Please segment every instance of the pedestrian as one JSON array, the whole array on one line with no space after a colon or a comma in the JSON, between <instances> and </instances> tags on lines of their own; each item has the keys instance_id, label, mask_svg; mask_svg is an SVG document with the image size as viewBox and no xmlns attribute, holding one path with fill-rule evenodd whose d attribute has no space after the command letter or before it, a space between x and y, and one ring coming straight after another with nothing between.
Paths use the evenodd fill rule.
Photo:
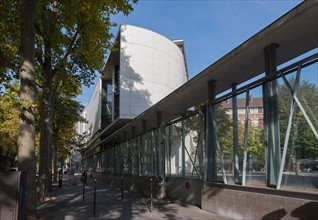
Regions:
<instances>
[{"instance_id":1,"label":"pedestrian","mask_svg":"<svg viewBox=\"0 0 318 220\"><path fill-rule=\"evenodd\" d=\"M83 182L86 186L87 184L87 173L85 169L82 175L83 179Z\"/></svg>"}]
</instances>

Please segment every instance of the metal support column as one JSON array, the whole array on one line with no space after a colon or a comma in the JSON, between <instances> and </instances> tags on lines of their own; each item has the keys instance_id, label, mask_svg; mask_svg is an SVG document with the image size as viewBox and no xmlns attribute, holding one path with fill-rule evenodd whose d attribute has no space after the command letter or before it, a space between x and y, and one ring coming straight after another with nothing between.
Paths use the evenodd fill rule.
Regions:
<instances>
[{"instance_id":1,"label":"metal support column","mask_svg":"<svg viewBox=\"0 0 318 220\"><path fill-rule=\"evenodd\" d=\"M248 138L248 134L249 116L249 88L247 88L246 95L245 113L245 117L244 134L244 145L243 162L243 170L242 181L242 185L245 186L246 182L246 174L247 156Z\"/></svg>"},{"instance_id":2,"label":"metal support column","mask_svg":"<svg viewBox=\"0 0 318 220\"><path fill-rule=\"evenodd\" d=\"M217 118L216 117L215 107L211 105L207 105L206 112L206 148L205 146L206 152L206 176L205 181L214 180L216 180L217 176L217 164L216 149L216 145L217 147L216 141L213 137L215 133L213 124L212 123L213 118ZM216 80L212 80L208 82L208 95L209 101L214 101L216 96L215 88L216 86Z\"/></svg>"},{"instance_id":3,"label":"metal support column","mask_svg":"<svg viewBox=\"0 0 318 220\"><path fill-rule=\"evenodd\" d=\"M168 141L168 147L166 151L167 159L167 173L170 177L171 175L171 153L172 137L172 126L170 126L172 125L168 126L168 137L167 135Z\"/></svg>"},{"instance_id":4,"label":"metal support column","mask_svg":"<svg viewBox=\"0 0 318 220\"><path fill-rule=\"evenodd\" d=\"M265 144L267 165L267 176L266 181L268 186L276 186L278 179L281 160L280 151L280 140L279 117L278 99L277 88L277 81L273 80L264 84L263 87L264 116L265 128ZM276 55L276 50L278 45L273 43L268 46L264 48L265 60L265 72L266 76L274 76L277 74Z\"/></svg>"},{"instance_id":5,"label":"metal support column","mask_svg":"<svg viewBox=\"0 0 318 220\"><path fill-rule=\"evenodd\" d=\"M123 172L123 165L121 157L122 159L122 145L120 141L120 137L118 134L117 139L117 148L116 146L117 151L116 158L118 167L117 165L117 167L119 170L117 171L121 176Z\"/></svg>"},{"instance_id":6,"label":"metal support column","mask_svg":"<svg viewBox=\"0 0 318 220\"><path fill-rule=\"evenodd\" d=\"M143 134L141 139L140 142L140 154L141 172L140 170L141 176L142 176L145 169L145 153L144 149L145 149L144 143L144 139L146 135L145 135L147 131L147 122L146 120L142 120L142 134Z\"/></svg>"},{"instance_id":7,"label":"metal support column","mask_svg":"<svg viewBox=\"0 0 318 220\"><path fill-rule=\"evenodd\" d=\"M153 129L150 133L150 143L148 145L151 149L151 174L152 176L156 176L156 165L155 167L156 161L156 154L155 137L156 135L154 130Z\"/></svg>"},{"instance_id":8,"label":"metal support column","mask_svg":"<svg viewBox=\"0 0 318 220\"><path fill-rule=\"evenodd\" d=\"M162 113L163 112L159 111L157 113L157 125L159 128L157 133L155 133L155 137L154 152L154 162L155 168L154 166L155 175L158 176L160 175L160 157L159 153L160 145L162 148L161 141L162 141L160 135L160 128L162 120Z\"/></svg>"},{"instance_id":9,"label":"metal support column","mask_svg":"<svg viewBox=\"0 0 318 220\"><path fill-rule=\"evenodd\" d=\"M205 141L203 145L202 146L203 150L202 155L203 153L203 167L202 165L203 171L203 179L204 183L207 182L208 178L208 159L207 154L208 152L207 147L209 142L209 138L210 138L208 134L210 134L209 124L210 122L209 117L210 119L209 113L209 109L208 111L209 106L210 105L206 104L203 110L204 110L204 116L205 122L204 120L205 125L204 130L204 135Z\"/></svg>"},{"instance_id":10,"label":"metal support column","mask_svg":"<svg viewBox=\"0 0 318 220\"><path fill-rule=\"evenodd\" d=\"M285 139L281 163L280 167L278 180L276 188L279 189L280 189L282 181L283 172L283 168L285 163L286 156L288 144L289 139L292 126L293 117L294 115L294 110L296 105L294 98L291 101L289 117L287 126ZM297 72L296 79L294 83L292 94L293 98L297 96L299 81L300 79L301 65L299 64ZM283 78L286 84L288 82L283 74Z\"/></svg>"},{"instance_id":11,"label":"metal support column","mask_svg":"<svg viewBox=\"0 0 318 220\"><path fill-rule=\"evenodd\" d=\"M234 179L235 183L239 183L240 181L239 170L239 166L238 147L238 118L237 101L237 97L236 95L232 97L232 102L233 120L233 138L234 156ZM235 92L236 90L236 84L233 84L232 87L232 91Z\"/></svg>"},{"instance_id":12,"label":"metal support column","mask_svg":"<svg viewBox=\"0 0 318 220\"><path fill-rule=\"evenodd\" d=\"M130 146L132 155L131 163L132 171L131 169L132 175L136 175L136 171L137 167L135 167L136 165L136 161L137 157L136 152L136 144L135 129L136 131L135 126L132 126L131 129L132 129L131 148Z\"/></svg>"},{"instance_id":13,"label":"metal support column","mask_svg":"<svg viewBox=\"0 0 318 220\"><path fill-rule=\"evenodd\" d=\"M113 143L111 155L112 161L111 160L112 164L113 169L112 172L116 173L117 171L117 161L116 156L117 148L118 148L115 141L113 141Z\"/></svg>"},{"instance_id":14,"label":"metal support column","mask_svg":"<svg viewBox=\"0 0 318 220\"><path fill-rule=\"evenodd\" d=\"M201 173L202 173L200 159L199 159L202 155L202 154L198 152L203 150L201 150L202 148L201 143L202 135L203 113L201 109L200 109L198 114L199 120L199 126L198 135L197 144L195 152L195 156L193 162L193 167L192 171L191 176L193 179L193 174L195 170L200 180L202 180ZM197 158L198 160L200 165L199 166L199 172L196 166Z\"/></svg>"},{"instance_id":15,"label":"metal support column","mask_svg":"<svg viewBox=\"0 0 318 220\"><path fill-rule=\"evenodd\" d=\"M129 174L130 167L131 157L130 153L129 140L127 140L127 131L126 131L124 132L123 133L123 138L124 142L122 144L122 154L121 156L123 165L121 166L123 167L122 174L127 174L124 172L127 172ZM125 170L126 169L128 170Z\"/></svg>"},{"instance_id":16,"label":"metal support column","mask_svg":"<svg viewBox=\"0 0 318 220\"><path fill-rule=\"evenodd\" d=\"M141 140L140 136L138 136L137 141L136 145L137 143L138 153L138 174L140 177L142 173L141 158L142 154L141 153L141 142L140 138Z\"/></svg>"},{"instance_id":17,"label":"metal support column","mask_svg":"<svg viewBox=\"0 0 318 220\"><path fill-rule=\"evenodd\" d=\"M184 117L182 114L182 120L181 125L182 123L181 134L181 138L180 136L182 143L182 166L181 164L182 170L182 177L185 177L185 126Z\"/></svg>"},{"instance_id":18,"label":"metal support column","mask_svg":"<svg viewBox=\"0 0 318 220\"><path fill-rule=\"evenodd\" d=\"M160 128L161 128L162 133L161 142L160 141L162 148L162 162L161 166L162 168L161 175L163 179L164 182L165 180L166 175L165 171L166 173L166 168L165 166L167 158L166 157L166 139L167 141L166 132L165 125L166 124L162 123Z\"/></svg>"},{"instance_id":19,"label":"metal support column","mask_svg":"<svg viewBox=\"0 0 318 220\"><path fill-rule=\"evenodd\" d=\"M216 123L216 117L213 117L211 111L212 124L214 133L213 134L213 140L215 140L217 149L218 149L219 159L221 163L221 167L223 180L226 185L227 183L227 181L225 169L225 165L223 157L221 145L219 141L217 128ZM216 108L213 106L209 103L211 109L212 109Z\"/></svg>"}]
</instances>

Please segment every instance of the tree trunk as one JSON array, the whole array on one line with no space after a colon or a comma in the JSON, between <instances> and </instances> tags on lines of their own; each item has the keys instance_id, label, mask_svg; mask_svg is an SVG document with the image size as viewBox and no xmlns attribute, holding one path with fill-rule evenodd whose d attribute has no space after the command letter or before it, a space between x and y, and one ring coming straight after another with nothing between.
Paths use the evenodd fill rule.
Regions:
<instances>
[{"instance_id":1,"label":"tree trunk","mask_svg":"<svg viewBox=\"0 0 318 220\"><path fill-rule=\"evenodd\" d=\"M36 92L35 79L34 56L34 49L35 35L34 30L35 12L36 0L31 0L27 1L23 0L21 3L21 48L21 65L19 70L20 82L20 99L22 103L20 112L18 146L18 165L20 171L27 171L26 191L25 204L25 213L26 219L35 219L36 205L36 170L35 147L35 114Z\"/></svg>"},{"instance_id":2,"label":"tree trunk","mask_svg":"<svg viewBox=\"0 0 318 220\"><path fill-rule=\"evenodd\" d=\"M57 156L58 158L57 154L58 155L57 151L57 147L55 145L54 150L53 164L54 172L54 181L57 181L58 163L58 159Z\"/></svg>"},{"instance_id":3,"label":"tree trunk","mask_svg":"<svg viewBox=\"0 0 318 220\"><path fill-rule=\"evenodd\" d=\"M43 185L39 188L46 191L41 192L41 196L46 196L47 191L51 189L50 185L52 177L52 168L51 170L52 157L50 151L51 146L52 148L52 125L51 127L52 121L51 116L52 106L51 102L52 84L52 80L51 75L46 73L43 74L43 88L41 105L40 128L41 126L40 133L40 153L39 174Z\"/></svg>"},{"instance_id":4,"label":"tree trunk","mask_svg":"<svg viewBox=\"0 0 318 220\"><path fill-rule=\"evenodd\" d=\"M50 106L48 127L50 132L48 134L48 166L49 174L50 178L48 178L48 190L51 191L52 191L52 169L53 151L53 118L54 102L52 99L52 95L51 98Z\"/></svg>"}]
</instances>

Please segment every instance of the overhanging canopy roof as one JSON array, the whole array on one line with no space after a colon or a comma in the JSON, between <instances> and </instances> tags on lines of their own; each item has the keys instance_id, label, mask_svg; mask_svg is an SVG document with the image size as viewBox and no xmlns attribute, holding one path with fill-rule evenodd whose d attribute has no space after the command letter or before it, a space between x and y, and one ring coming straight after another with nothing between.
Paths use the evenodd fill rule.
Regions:
<instances>
[{"instance_id":1,"label":"overhanging canopy roof","mask_svg":"<svg viewBox=\"0 0 318 220\"><path fill-rule=\"evenodd\" d=\"M133 129L136 134L142 133L143 121L146 121L148 129L158 127L157 116L160 111L162 121L169 121L179 117L182 114L187 113L187 109L208 99L208 81L212 80L217 80L216 87L216 94L219 94L231 88L232 83L238 84L242 83L264 72L265 69L264 48L273 43L279 44L277 51L277 64L279 65L307 52L318 47L318 1L305 1L239 46L216 62L211 65L156 104L127 124L119 129L116 123L113 124L118 130L111 134L105 130L107 136L101 143L109 143L122 138L131 138Z\"/></svg>"}]
</instances>

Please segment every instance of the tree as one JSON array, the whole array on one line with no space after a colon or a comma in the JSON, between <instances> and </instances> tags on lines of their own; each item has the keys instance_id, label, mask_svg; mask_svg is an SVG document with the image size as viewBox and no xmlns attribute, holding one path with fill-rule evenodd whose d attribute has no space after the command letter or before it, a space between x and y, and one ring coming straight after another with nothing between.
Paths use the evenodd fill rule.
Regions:
<instances>
[{"instance_id":1,"label":"tree","mask_svg":"<svg viewBox=\"0 0 318 220\"><path fill-rule=\"evenodd\" d=\"M15 0L0 1L0 84L3 84L4 89L14 78L18 78L18 65L20 61L19 56L20 52L19 48L21 39L19 34L17 30L19 30L20 26L20 21L19 2ZM0 93L4 92L0 86Z\"/></svg>"},{"instance_id":2,"label":"tree","mask_svg":"<svg viewBox=\"0 0 318 220\"><path fill-rule=\"evenodd\" d=\"M298 105L296 104L294 112L291 130L289 139L287 152L285 164L285 169L290 170L295 168L291 166L293 160L296 160L297 165L301 159L317 160L318 158L317 140L304 117L303 113L300 109ZM316 129L318 128L318 124L317 120L318 116L318 88L316 84L308 81L309 80L303 80L299 83L297 96ZM290 112L290 106L292 98L291 94L287 88L284 84L278 84L279 100L279 107L281 139L281 149L283 149L284 141L285 141L288 119ZM293 75L289 77L288 81L292 88L294 88L295 82L295 78ZM294 171L298 174L299 170L298 164Z\"/></svg>"},{"instance_id":3,"label":"tree","mask_svg":"<svg viewBox=\"0 0 318 220\"><path fill-rule=\"evenodd\" d=\"M59 95L57 99L56 105L54 106L53 129L54 136L53 137L53 147L54 175L54 179L57 180L56 172L57 170L57 162L59 161L63 162L70 151L72 147L73 149L77 144L76 140L77 138L76 130L74 125L79 121L83 121L83 118L81 117L81 113L84 107L78 103L67 96Z\"/></svg>"},{"instance_id":4,"label":"tree","mask_svg":"<svg viewBox=\"0 0 318 220\"><path fill-rule=\"evenodd\" d=\"M20 80L20 115L19 126L18 149L18 154L19 170L23 171L27 171L26 198L26 212L27 218L33 218L36 207L35 168L35 145L34 141L35 129L35 118L34 107L36 96L34 58L34 44L35 36L34 32L35 10L36 0L23 1L9 0L7 1L1 1L0 6L0 62L0 83L5 84L9 84L13 78L19 76ZM1 89L0 93L5 92Z\"/></svg>"},{"instance_id":5,"label":"tree","mask_svg":"<svg viewBox=\"0 0 318 220\"><path fill-rule=\"evenodd\" d=\"M253 160L253 164L249 165L254 167L252 168L255 169L259 171L263 169L264 169L265 163L265 159L264 138L264 131L262 127L258 126L253 126L250 121L249 123L248 130L248 140L247 157ZM244 148L243 141L240 146L241 146L242 152Z\"/></svg>"},{"instance_id":6,"label":"tree","mask_svg":"<svg viewBox=\"0 0 318 220\"><path fill-rule=\"evenodd\" d=\"M21 22L20 26L21 40L20 48L21 60L21 64L19 69L20 85L20 98L21 104L19 126L18 149L18 160L19 170L23 171L27 171L26 195L25 199L29 202L25 202L26 212L26 218L31 219L35 218L36 204L36 181L35 144L35 110L36 94L35 79L34 56L34 51L35 33L34 29L35 13L36 0L32 0L26 1L21 1L20 10Z\"/></svg>"},{"instance_id":7,"label":"tree","mask_svg":"<svg viewBox=\"0 0 318 220\"><path fill-rule=\"evenodd\" d=\"M111 15L123 12L126 16L132 9L131 2L135 4L136 0L102 1L84 1L80 0L74 1L54 1L52 5L51 1L43 0L38 2L37 20L35 24L37 34L36 45L36 57L37 69L41 76L40 82L42 90L41 115L40 162L40 176L46 180L46 188L50 187L51 174L52 144L53 129L52 124L54 105L59 92L63 85L68 80L75 80L79 84L90 85L93 81L96 71L102 68L107 50L111 48L110 40L112 36L110 33L110 29L113 25L110 20Z\"/></svg>"},{"instance_id":8,"label":"tree","mask_svg":"<svg viewBox=\"0 0 318 220\"><path fill-rule=\"evenodd\" d=\"M17 148L16 141L18 137L19 115L19 109L20 105L19 96L19 86L17 81L10 86L7 86L5 92L2 94L0 94L0 125L1 123L0 130L0 151L9 153L14 156L18 155L17 154Z\"/></svg>"},{"instance_id":9,"label":"tree","mask_svg":"<svg viewBox=\"0 0 318 220\"><path fill-rule=\"evenodd\" d=\"M41 107L41 150L43 151L41 159L42 163L42 173L48 182L51 178L50 167L52 143L52 129L53 107L55 99L64 82L71 78L82 84L89 85L95 76L95 71L101 68L106 52L111 46L109 40L112 36L109 31L112 25L110 19L111 15L122 12L126 15L132 10L132 4L138 0L100 1L58 1L39 0L21 1L9 0L0 2L1 16L0 25L0 75L0 83L9 82L18 72L21 82L21 98L20 130L18 143L19 147L19 166L21 170L28 170L27 193L27 208L30 213L35 207L35 169L34 140L35 114L34 110L36 90L35 83L35 69L40 75L37 81L43 93L43 99ZM34 46L36 50L36 62L34 68ZM37 31L36 40L34 43L34 26ZM16 28L21 28L21 34L17 33ZM20 69L18 63L21 59Z\"/></svg>"},{"instance_id":10,"label":"tree","mask_svg":"<svg viewBox=\"0 0 318 220\"><path fill-rule=\"evenodd\" d=\"M218 134L219 141L221 144L222 152L225 158L233 158L233 138L232 140L233 128L232 123L228 114L226 114L226 110L223 108L221 103L216 105L216 123Z\"/></svg>"},{"instance_id":11,"label":"tree","mask_svg":"<svg viewBox=\"0 0 318 220\"><path fill-rule=\"evenodd\" d=\"M222 107L222 104L217 104L215 105L216 113L216 125L218 133L219 142L221 143L222 147L222 153L227 156L232 155L232 151L233 146L231 137L232 135L232 124L230 118L228 114L226 114L226 110ZM200 129L200 122L199 115L195 115L186 120L186 127L187 131L185 132L194 131L199 131ZM201 125L201 132L203 134L204 125ZM203 138L201 134L201 138ZM197 138L196 136L195 139Z\"/></svg>"},{"instance_id":12,"label":"tree","mask_svg":"<svg viewBox=\"0 0 318 220\"><path fill-rule=\"evenodd\" d=\"M233 161L234 155L234 147L233 143L234 139L233 134L233 120L229 113L227 115L225 108L224 110L221 103L216 106L216 124L217 124L219 140L222 148L222 152L225 159ZM255 169L256 168L261 169L264 165L265 158L264 141L263 128L256 126L252 125L251 121L248 121L248 131L247 150L247 154L248 158L253 159L254 165L256 165ZM242 162L243 157L244 147L244 131L245 127L244 123L238 121L238 157Z\"/></svg>"}]
</instances>

